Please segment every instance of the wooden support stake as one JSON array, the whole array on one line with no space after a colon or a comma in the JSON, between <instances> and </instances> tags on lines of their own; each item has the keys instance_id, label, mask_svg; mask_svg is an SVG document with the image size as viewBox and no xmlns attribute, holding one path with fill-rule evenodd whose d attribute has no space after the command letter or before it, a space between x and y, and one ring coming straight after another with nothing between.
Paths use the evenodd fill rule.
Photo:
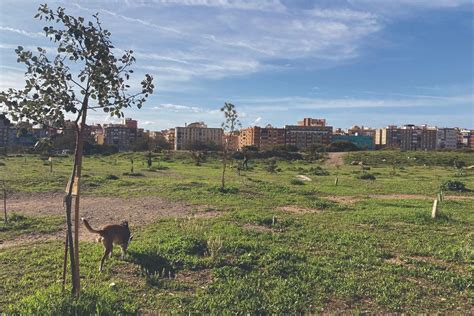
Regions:
<instances>
[{"instance_id":1,"label":"wooden support stake","mask_svg":"<svg viewBox=\"0 0 474 316\"><path fill-rule=\"evenodd\" d=\"M432 217L433 219L437 217L438 209L438 201L436 198L433 203L432 212Z\"/></svg>"}]
</instances>

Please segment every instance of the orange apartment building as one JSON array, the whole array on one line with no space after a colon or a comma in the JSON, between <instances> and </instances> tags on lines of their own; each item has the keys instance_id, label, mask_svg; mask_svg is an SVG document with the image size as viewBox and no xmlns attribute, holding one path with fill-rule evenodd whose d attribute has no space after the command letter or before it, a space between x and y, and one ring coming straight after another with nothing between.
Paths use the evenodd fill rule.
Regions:
<instances>
[{"instance_id":1,"label":"orange apartment building","mask_svg":"<svg viewBox=\"0 0 474 316\"><path fill-rule=\"evenodd\" d=\"M285 128L276 128L269 126L263 128L261 127L255 126L240 130L239 141L239 148L242 148L246 146L255 146L260 149L269 149L281 145L285 145Z\"/></svg>"}]
</instances>

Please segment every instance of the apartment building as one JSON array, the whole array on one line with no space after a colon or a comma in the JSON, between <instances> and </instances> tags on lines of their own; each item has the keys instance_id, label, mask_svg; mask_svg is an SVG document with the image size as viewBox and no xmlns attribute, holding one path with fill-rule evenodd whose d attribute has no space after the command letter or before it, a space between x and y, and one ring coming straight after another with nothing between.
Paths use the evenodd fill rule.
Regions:
<instances>
[{"instance_id":1,"label":"apartment building","mask_svg":"<svg viewBox=\"0 0 474 316\"><path fill-rule=\"evenodd\" d=\"M299 149L307 148L313 145L329 145L331 141L332 131L332 126L312 126L290 125L285 125L285 136L286 134L285 143L287 145L291 145L295 146Z\"/></svg>"},{"instance_id":2,"label":"apartment building","mask_svg":"<svg viewBox=\"0 0 474 316\"><path fill-rule=\"evenodd\" d=\"M469 147L469 148L474 150L474 130L471 130L470 132L469 139L469 143L468 141Z\"/></svg>"},{"instance_id":3,"label":"apartment building","mask_svg":"<svg viewBox=\"0 0 474 316\"><path fill-rule=\"evenodd\" d=\"M240 131L239 142L239 148L242 148L246 146L254 146L260 149L270 149L276 146L285 145L285 129L272 127L271 125L268 125L264 128L256 126L247 128Z\"/></svg>"},{"instance_id":4,"label":"apartment building","mask_svg":"<svg viewBox=\"0 0 474 316\"><path fill-rule=\"evenodd\" d=\"M429 127L425 125L421 126L421 127L409 124L410 125L404 125L400 130L400 139L401 137L400 149L405 151L414 150L435 150L437 141L437 129L433 127Z\"/></svg>"},{"instance_id":5,"label":"apartment building","mask_svg":"<svg viewBox=\"0 0 474 316\"><path fill-rule=\"evenodd\" d=\"M175 140L175 128L169 128L171 129L163 130L162 132L163 136L170 146L172 148L174 148Z\"/></svg>"},{"instance_id":6,"label":"apartment building","mask_svg":"<svg viewBox=\"0 0 474 316\"><path fill-rule=\"evenodd\" d=\"M471 130L465 129L458 129L457 144L458 142L457 147L460 148L470 147L470 142Z\"/></svg>"},{"instance_id":7,"label":"apartment building","mask_svg":"<svg viewBox=\"0 0 474 316\"><path fill-rule=\"evenodd\" d=\"M199 143L211 146L215 146L222 149L223 141L223 136L224 136L222 128L209 128L202 122L197 122L184 126L186 127L175 127L174 150L186 150L190 149L193 144Z\"/></svg>"},{"instance_id":8,"label":"apartment building","mask_svg":"<svg viewBox=\"0 0 474 316\"><path fill-rule=\"evenodd\" d=\"M227 142L228 146L228 149L232 151L237 151L239 148L239 133L229 134L231 133L225 133L224 136L224 142Z\"/></svg>"},{"instance_id":9,"label":"apartment building","mask_svg":"<svg viewBox=\"0 0 474 316\"><path fill-rule=\"evenodd\" d=\"M9 131L11 124L7 117L3 114L0 114L0 147L2 147L4 148L8 146L9 136Z\"/></svg>"},{"instance_id":10,"label":"apartment building","mask_svg":"<svg viewBox=\"0 0 474 316\"><path fill-rule=\"evenodd\" d=\"M458 131L454 128L439 128L437 131L436 149L449 149L453 150L457 149L458 133Z\"/></svg>"},{"instance_id":11,"label":"apartment building","mask_svg":"<svg viewBox=\"0 0 474 316\"><path fill-rule=\"evenodd\" d=\"M312 118L305 118L301 121L299 121L296 123L300 126L315 126L322 127L326 126L326 120L317 118L316 119Z\"/></svg>"},{"instance_id":12,"label":"apartment building","mask_svg":"<svg viewBox=\"0 0 474 316\"><path fill-rule=\"evenodd\" d=\"M131 144L130 140L131 138L130 134L130 129L126 125L120 124L108 124L104 126L104 144L108 145L112 145L117 147L119 151L125 151L129 149Z\"/></svg>"},{"instance_id":13,"label":"apartment building","mask_svg":"<svg viewBox=\"0 0 474 316\"><path fill-rule=\"evenodd\" d=\"M385 128L377 129L376 128L375 139L375 144L377 147L386 148L400 148L401 142L401 134L400 130L397 126L393 125L390 125Z\"/></svg>"}]
</instances>

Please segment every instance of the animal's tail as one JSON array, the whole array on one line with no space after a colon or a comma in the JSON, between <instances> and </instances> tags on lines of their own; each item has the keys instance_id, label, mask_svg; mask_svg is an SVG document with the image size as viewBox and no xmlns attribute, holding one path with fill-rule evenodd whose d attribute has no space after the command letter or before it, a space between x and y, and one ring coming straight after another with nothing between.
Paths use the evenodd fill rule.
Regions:
<instances>
[{"instance_id":1,"label":"animal's tail","mask_svg":"<svg viewBox=\"0 0 474 316\"><path fill-rule=\"evenodd\" d=\"M81 219L81 220L86 228L89 232L98 234L102 234L102 231L100 230L96 230L92 228L86 219L82 218Z\"/></svg>"}]
</instances>

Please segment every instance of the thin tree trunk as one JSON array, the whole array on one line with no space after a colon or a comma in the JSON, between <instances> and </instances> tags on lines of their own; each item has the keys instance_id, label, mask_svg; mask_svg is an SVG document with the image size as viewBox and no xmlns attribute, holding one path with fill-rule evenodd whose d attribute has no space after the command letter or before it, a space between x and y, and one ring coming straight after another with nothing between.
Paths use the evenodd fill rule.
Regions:
<instances>
[{"instance_id":1,"label":"thin tree trunk","mask_svg":"<svg viewBox=\"0 0 474 316\"><path fill-rule=\"evenodd\" d=\"M227 154L228 153L224 152L223 163L223 168L221 182L221 190L223 191L225 188L225 176L227 161Z\"/></svg>"},{"instance_id":2,"label":"thin tree trunk","mask_svg":"<svg viewBox=\"0 0 474 316\"><path fill-rule=\"evenodd\" d=\"M70 249L69 253L70 257L70 263L72 283L72 291L73 295L77 295L78 289L76 282L76 263L74 253L75 246L73 242L72 225L72 220L71 216L72 210L72 195L67 195L65 199L66 208L67 230L68 246ZM66 257L68 252L65 252Z\"/></svg>"},{"instance_id":3,"label":"thin tree trunk","mask_svg":"<svg viewBox=\"0 0 474 316\"><path fill-rule=\"evenodd\" d=\"M70 248L69 255L70 253L71 273L72 289L72 293L75 295L77 291L77 285L75 282L76 279L75 274L76 273L74 253L74 246L72 232L72 219L71 215L72 211L72 196L75 176L76 172L77 154L77 148L76 148L74 158L73 168L71 174L69 181L66 188L66 194L64 198L64 203L66 211L66 218L67 228L65 250L65 254L63 265L63 284L65 284L65 280L67 267L67 261L68 249ZM79 131L76 128L76 142L78 135L77 137Z\"/></svg>"},{"instance_id":4,"label":"thin tree trunk","mask_svg":"<svg viewBox=\"0 0 474 316\"><path fill-rule=\"evenodd\" d=\"M78 233L79 227L79 195L81 167L83 146L83 136L86 118L86 113L88 104L86 95L82 106L81 117L81 125L79 128L76 124L76 144L73 169L71 175L66 191L66 195L64 201L66 208L67 232L67 239L65 247L65 257L63 269L63 283L65 283L65 274L67 263L66 257L69 249L71 267L72 293L75 297L79 297L80 293L79 258L79 237ZM73 240L72 227L72 199L73 193L75 196L75 207L74 238ZM76 190L74 193L74 184Z\"/></svg>"},{"instance_id":5,"label":"thin tree trunk","mask_svg":"<svg viewBox=\"0 0 474 316\"><path fill-rule=\"evenodd\" d=\"M82 109L82 113L81 122L79 129L77 142L76 147L77 151L76 172L76 191L74 207L75 207L74 218L74 242L75 246L74 251L74 256L76 264L75 269L75 275L76 279L77 291L75 294L76 298L80 296L80 276L79 253L79 225L80 217L79 212L80 208L80 182L82 167L82 162L84 139L84 135L86 123L87 109L88 104L87 101L87 96L86 94L84 101Z\"/></svg>"},{"instance_id":6,"label":"thin tree trunk","mask_svg":"<svg viewBox=\"0 0 474 316\"><path fill-rule=\"evenodd\" d=\"M68 241L68 235L66 235L65 242L64 256L63 265L62 285L62 290L64 293L66 280L67 266L67 259L69 242Z\"/></svg>"},{"instance_id":7,"label":"thin tree trunk","mask_svg":"<svg viewBox=\"0 0 474 316\"><path fill-rule=\"evenodd\" d=\"M3 196L4 204L4 223L6 224L8 223L7 208L7 193L5 180L3 180Z\"/></svg>"}]
</instances>

